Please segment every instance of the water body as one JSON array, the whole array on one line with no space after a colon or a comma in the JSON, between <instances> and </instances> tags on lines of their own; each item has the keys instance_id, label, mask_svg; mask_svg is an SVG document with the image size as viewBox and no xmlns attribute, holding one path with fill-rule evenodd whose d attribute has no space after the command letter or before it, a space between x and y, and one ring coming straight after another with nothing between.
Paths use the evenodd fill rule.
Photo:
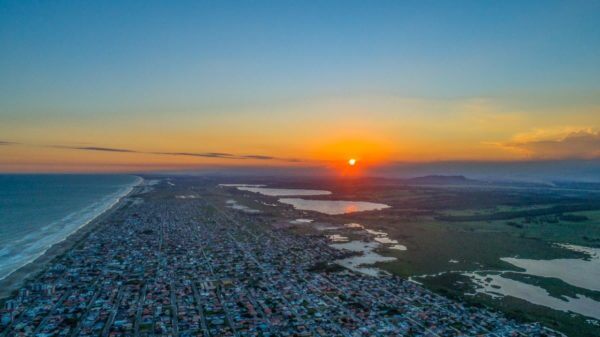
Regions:
<instances>
[{"instance_id":1,"label":"water body","mask_svg":"<svg viewBox=\"0 0 600 337\"><path fill-rule=\"evenodd\" d=\"M359 224L346 224L349 225L359 225L357 226L353 226L348 228L362 228L368 233L375 236L374 241L387 245L387 248L395 250L406 251L407 247L405 245L399 244L398 240L388 238L388 233L381 231L369 229Z\"/></svg>"},{"instance_id":2,"label":"water body","mask_svg":"<svg viewBox=\"0 0 600 337\"><path fill-rule=\"evenodd\" d=\"M341 229L341 227L332 225L322 224L316 224L315 223L314 228L320 231L335 231Z\"/></svg>"},{"instance_id":3,"label":"water body","mask_svg":"<svg viewBox=\"0 0 600 337\"><path fill-rule=\"evenodd\" d=\"M309 219L299 218L300 219L291 220L290 223L295 224L309 224L313 222L314 221L313 219Z\"/></svg>"},{"instance_id":4,"label":"water body","mask_svg":"<svg viewBox=\"0 0 600 337\"><path fill-rule=\"evenodd\" d=\"M500 259L520 268L525 269L524 273L537 276L558 278L565 282L578 287L596 291L600 291L600 248L595 248L572 245L560 245L561 247L586 254L589 259L563 259L541 260L513 258L508 257Z\"/></svg>"},{"instance_id":5,"label":"water body","mask_svg":"<svg viewBox=\"0 0 600 337\"><path fill-rule=\"evenodd\" d=\"M200 197L196 195L195 195L177 195L176 198L179 199L196 199Z\"/></svg>"},{"instance_id":6,"label":"water body","mask_svg":"<svg viewBox=\"0 0 600 337\"><path fill-rule=\"evenodd\" d=\"M390 249L402 251L405 251L409 249L404 245L400 244L396 244L388 247Z\"/></svg>"},{"instance_id":7,"label":"water body","mask_svg":"<svg viewBox=\"0 0 600 337\"><path fill-rule=\"evenodd\" d=\"M348 237L340 235L341 234L334 234L330 235L327 235L327 237L330 241L335 242L347 242L349 241Z\"/></svg>"},{"instance_id":8,"label":"water body","mask_svg":"<svg viewBox=\"0 0 600 337\"><path fill-rule=\"evenodd\" d=\"M126 175L0 175L0 279L4 278L14 271L38 257L54 244L61 241L108 209L131 190L134 185L141 183L142 178Z\"/></svg>"},{"instance_id":9,"label":"water body","mask_svg":"<svg viewBox=\"0 0 600 337\"><path fill-rule=\"evenodd\" d=\"M235 200L231 199L230 199L226 201L227 207L228 207L235 210L250 214L253 214L260 213L260 210L253 209L247 206L240 204Z\"/></svg>"},{"instance_id":10,"label":"water body","mask_svg":"<svg viewBox=\"0 0 600 337\"><path fill-rule=\"evenodd\" d=\"M386 237L388 234L386 232L375 230L370 229L366 228L365 231L370 234L376 236L381 236Z\"/></svg>"},{"instance_id":11,"label":"water body","mask_svg":"<svg viewBox=\"0 0 600 337\"><path fill-rule=\"evenodd\" d=\"M382 272L379 268L373 267L369 267L367 266L379 262L387 262L396 260L396 258L383 256L374 252L380 245L380 243L376 242L351 241L346 243L339 243L331 244L330 246L337 249L363 253L360 255L334 261L338 264L351 270L371 276L377 276Z\"/></svg>"},{"instance_id":12,"label":"water body","mask_svg":"<svg viewBox=\"0 0 600 337\"><path fill-rule=\"evenodd\" d=\"M496 298L506 296L516 297L534 304L545 306L557 310L576 313L589 317L600 319L600 302L578 293L575 297L564 296L559 298L553 296L544 288L508 278L503 276L503 272L496 273L480 272L468 272L462 274L469 277L478 287L477 292L484 293ZM516 273L541 277L556 278L574 286L600 292L600 249L582 246L561 244L563 248L586 254L586 259L555 259L545 260L525 259L513 257L505 257L500 259L524 270Z\"/></svg>"},{"instance_id":13,"label":"water body","mask_svg":"<svg viewBox=\"0 0 600 337\"><path fill-rule=\"evenodd\" d=\"M359 201L326 200L315 200L296 198L281 198L277 201L281 203L292 205L295 209L302 210L316 211L324 214L333 215L344 214L365 211L380 210L385 209L391 206L379 203Z\"/></svg>"},{"instance_id":14,"label":"water body","mask_svg":"<svg viewBox=\"0 0 600 337\"><path fill-rule=\"evenodd\" d=\"M237 189L239 190L257 193L268 196L305 196L326 195L330 195L331 193L330 191L322 190L300 189L292 189L274 188L258 187L238 186Z\"/></svg>"},{"instance_id":15,"label":"water body","mask_svg":"<svg viewBox=\"0 0 600 337\"><path fill-rule=\"evenodd\" d=\"M568 312L568 311L580 314L589 317L600 319L600 303L592 299L582 295L578 295L574 298L565 296L565 300L551 296L546 290L540 287L522 282L503 277L504 276L498 274L476 273L463 273L463 275L470 277L473 281L479 287L476 291L480 293L484 293L496 298L506 296L510 296L522 299L534 304L540 305L557 310Z\"/></svg>"}]
</instances>

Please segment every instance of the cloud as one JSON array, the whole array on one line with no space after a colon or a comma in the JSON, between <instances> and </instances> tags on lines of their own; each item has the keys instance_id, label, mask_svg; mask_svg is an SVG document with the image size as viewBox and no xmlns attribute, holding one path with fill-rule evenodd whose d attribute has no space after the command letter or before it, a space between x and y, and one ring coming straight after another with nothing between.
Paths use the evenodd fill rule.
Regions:
<instances>
[{"instance_id":1,"label":"cloud","mask_svg":"<svg viewBox=\"0 0 600 337\"><path fill-rule=\"evenodd\" d=\"M39 145L43 147L50 147L62 149L88 151L107 152L128 153L151 154L165 156L183 156L194 157L211 158L234 159L243 160L247 159L266 160L284 161L291 162L302 162L302 160L293 158L281 158L259 154L248 154L240 155L224 152L163 152L141 151L136 150L101 146L82 146L60 145ZM17 145L22 143L11 142L0 140L0 146Z\"/></svg>"},{"instance_id":2,"label":"cloud","mask_svg":"<svg viewBox=\"0 0 600 337\"><path fill-rule=\"evenodd\" d=\"M298 162L303 161L298 159L292 158L282 158L264 155L254 154L235 155L235 154L219 152L196 153L184 152L148 152L154 154L169 155L186 156L201 157L212 158L235 159L246 160L244 159L269 160L277 161Z\"/></svg>"},{"instance_id":3,"label":"cloud","mask_svg":"<svg viewBox=\"0 0 600 337\"><path fill-rule=\"evenodd\" d=\"M195 154L196 155L206 156L215 157L234 157L235 155L229 153L215 152L211 152L207 153Z\"/></svg>"},{"instance_id":4,"label":"cloud","mask_svg":"<svg viewBox=\"0 0 600 337\"><path fill-rule=\"evenodd\" d=\"M157 155L180 156L200 157L207 158L235 159L242 160L248 159L267 160L281 161L300 162L302 161L298 159L289 159L257 154L250 154L238 155L222 152L202 152L198 153L192 152L165 152L141 151L129 149L94 146L72 146L56 145L51 147L66 149L77 150L91 151L110 152L127 153L150 154ZM9 145L7 144L3 144L0 141L0 145Z\"/></svg>"},{"instance_id":5,"label":"cloud","mask_svg":"<svg viewBox=\"0 0 600 337\"><path fill-rule=\"evenodd\" d=\"M249 159L269 160L277 159L275 157L260 155L243 155L242 158Z\"/></svg>"},{"instance_id":6,"label":"cloud","mask_svg":"<svg viewBox=\"0 0 600 337\"><path fill-rule=\"evenodd\" d=\"M81 150L95 151L114 152L134 153L135 153L139 152L137 151L126 149L112 148L100 147L69 147L67 148Z\"/></svg>"},{"instance_id":7,"label":"cloud","mask_svg":"<svg viewBox=\"0 0 600 337\"><path fill-rule=\"evenodd\" d=\"M511 149L522 153L529 158L538 159L589 159L600 158L600 131L586 130L580 130L569 133L559 139L540 139L525 141L513 141L500 144L503 148Z\"/></svg>"},{"instance_id":8,"label":"cloud","mask_svg":"<svg viewBox=\"0 0 600 337\"><path fill-rule=\"evenodd\" d=\"M290 162L305 162L305 160L303 160L296 158L283 158L270 156L262 155L243 155L238 157L240 158L238 159L247 159L268 160L272 160Z\"/></svg>"},{"instance_id":9,"label":"cloud","mask_svg":"<svg viewBox=\"0 0 600 337\"><path fill-rule=\"evenodd\" d=\"M219 158L234 159L238 159L235 155L227 153L214 152L202 153L180 152L149 152L147 153L154 154L164 155L183 156L201 157L212 158Z\"/></svg>"},{"instance_id":10,"label":"cloud","mask_svg":"<svg viewBox=\"0 0 600 337\"><path fill-rule=\"evenodd\" d=\"M0 146L8 146L23 145L27 145L25 144L20 142L10 141L0 140Z\"/></svg>"}]
</instances>

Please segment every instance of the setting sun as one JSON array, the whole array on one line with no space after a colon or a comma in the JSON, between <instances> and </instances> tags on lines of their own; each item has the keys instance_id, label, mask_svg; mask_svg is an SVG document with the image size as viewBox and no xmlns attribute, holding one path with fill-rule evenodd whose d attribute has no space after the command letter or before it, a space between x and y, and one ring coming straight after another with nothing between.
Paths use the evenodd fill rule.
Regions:
<instances>
[{"instance_id":1,"label":"setting sun","mask_svg":"<svg viewBox=\"0 0 600 337\"><path fill-rule=\"evenodd\" d=\"M356 159L352 158L348 160L348 164L351 166L354 166L356 163Z\"/></svg>"}]
</instances>

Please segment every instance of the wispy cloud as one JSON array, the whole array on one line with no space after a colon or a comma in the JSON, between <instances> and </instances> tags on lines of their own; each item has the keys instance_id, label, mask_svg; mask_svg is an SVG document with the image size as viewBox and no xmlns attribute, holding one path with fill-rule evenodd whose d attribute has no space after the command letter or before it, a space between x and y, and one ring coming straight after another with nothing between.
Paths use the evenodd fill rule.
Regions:
<instances>
[{"instance_id":1,"label":"wispy cloud","mask_svg":"<svg viewBox=\"0 0 600 337\"><path fill-rule=\"evenodd\" d=\"M4 141L0 140L0 146L16 145L20 144L19 143L8 141Z\"/></svg>"},{"instance_id":2,"label":"wispy cloud","mask_svg":"<svg viewBox=\"0 0 600 337\"><path fill-rule=\"evenodd\" d=\"M212 152L204 153L182 152L146 152L152 154L164 155L183 156L201 157L210 158L220 158L233 159L237 159L237 156L227 153Z\"/></svg>"},{"instance_id":3,"label":"wispy cloud","mask_svg":"<svg viewBox=\"0 0 600 337\"><path fill-rule=\"evenodd\" d=\"M81 150L95 151L110 152L114 152L133 153L138 153L138 151L131 150L127 149L114 148L100 147L87 146L85 147L64 147L62 148L67 148Z\"/></svg>"},{"instance_id":4,"label":"wispy cloud","mask_svg":"<svg viewBox=\"0 0 600 337\"><path fill-rule=\"evenodd\" d=\"M269 156L261 155L245 155L241 157L247 159L271 160L275 159L277 158Z\"/></svg>"},{"instance_id":5,"label":"wispy cloud","mask_svg":"<svg viewBox=\"0 0 600 337\"><path fill-rule=\"evenodd\" d=\"M142 151L130 149L105 147L99 146L75 146L55 145L51 147L66 149L89 151L111 152L124 153L150 154L157 155L182 156L209 158L234 159L241 160L251 159L260 160L286 161L291 162L301 162L302 160L291 158L280 158L272 156L256 154L245 154L239 155L223 152L175 152L153 151Z\"/></svg>"}]
</instances>

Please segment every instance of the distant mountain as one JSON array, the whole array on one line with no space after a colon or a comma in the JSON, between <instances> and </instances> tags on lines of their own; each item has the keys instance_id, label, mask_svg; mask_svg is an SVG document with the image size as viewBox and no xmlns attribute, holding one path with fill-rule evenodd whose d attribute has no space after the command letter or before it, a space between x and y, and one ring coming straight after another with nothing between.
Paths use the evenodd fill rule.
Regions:
<instances>
[{"instance_id":1,"label":"distant mountain","mask_svg":"<svg viewBox=\"0 0 600 337\"><path fill-rule=\"evenodd\" d=\"M466 178L465 176L459 175L426 175L428 176L417 177L409 179L405 179L404 182L411 184L442 184L446 185L465 184L480 184L485 183L480 181Z\"/></svg>"},{"instance_id":2,"label":"distant mountain","mask_svg":"<svg viewBox=\"0 0 600 337\"><path fill-rule=\"evenodd\" d=\"M370 175L374 176L392 178L408 178L432 175L441 175L448 176L461 175L482 181L534 182L547 184L559 181L571 181L600 183L600 159L574 159L570 160L549 160L515 161L444 161L423 163L398 162L372 169Z\"/></svg>"}]
</instances>

